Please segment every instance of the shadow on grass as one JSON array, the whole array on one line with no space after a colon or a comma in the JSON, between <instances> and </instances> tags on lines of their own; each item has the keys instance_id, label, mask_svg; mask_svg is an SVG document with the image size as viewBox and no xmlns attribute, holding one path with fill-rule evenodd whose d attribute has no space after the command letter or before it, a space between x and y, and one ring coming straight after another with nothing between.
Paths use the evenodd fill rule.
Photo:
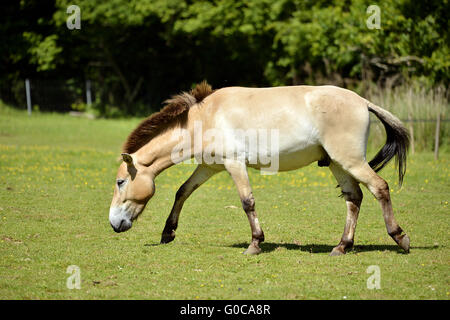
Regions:
<instances>
[{"instance_id":1,"label":"shadow on grass","mask_svg":"<svg viewBox=\"0 0 450 320\"><path fill-rule=\"evenodd\" d=\"M162 245L164 244L162 244L158 242L159 243L147 243L143 245L147 247L152 247Z\"/></svg>"},{"instance_id":2,"label":"shadow on grass","mask_svg":"<svg viewBox=\"0 0 450 320\"><path fill-rule=\"evenodd\" d=\"M334 245L318 244L305 244L305 245L289 243L278 243L264 242L260 244L260 248L262 249L262 253L266 253L281 249L294 250L298 250L313 253L330 253L335 246ZM391 251L396 252L400 254L407 254L399 246L395 245L355 245L351 250L347 251L356 253L360 252L383 251ZM420 247L411 247L411 250L417 250L415 249L424 250L432 250L441 248L441 246L422 246ZM231 247L237 248L241 248L245 249L248 247L249 243L242 242L231 245Z\"/></svg>"}]
</instances>

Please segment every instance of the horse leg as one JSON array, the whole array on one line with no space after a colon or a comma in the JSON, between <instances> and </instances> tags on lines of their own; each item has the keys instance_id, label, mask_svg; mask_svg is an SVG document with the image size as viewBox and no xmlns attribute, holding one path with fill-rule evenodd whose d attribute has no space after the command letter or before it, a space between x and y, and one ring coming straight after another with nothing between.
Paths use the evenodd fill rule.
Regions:
<instances>
[{"instance_id":1,"label":"horse leg","mask_svg":"<svg viewBox=\"0 0 450 320\"><path fill-rule=\"evenodd\" d=\"M345 250L353 247L354 241L354 235L361 204L363 198L363 194L359 186L359 183L349 174L342 169L339 165L334 162L330 163L330 169L338 182L342 192L342 194L346 202L347 210L347 216L344 231L341 240L338 245L334 248L330 254L331 256L335 256L345 254Z\"/></svg>"},{"instance_id":2,"label":"horse leg","mask_svg":"<svg viewBox=\"0 0 450 320\"><path fill-rule=\"evenodd\" d=\"M251 255L260 253L261 251L259 244L264 241L264 233L260 226L255 209L255 202L250 185L246 165L239 161L231 161L227 160L225 163L225 167L231 176L236 185L243 208L248 218L250 224L252 235L252 240L248 248L244 253Z\"/></svg>"},{"instance_id":3,"label":"horse leg","mask_svg":"<svg viewBox=\"0 0 450 320\"><path fill-rule=\"evenodd\" d=\"M216 173L219 172L210 167L199 165L193 173L184 184L180 187L176 193L175 200L171 211L169 216L166 221L166 222L161 238L161 243L168 243L174 240L175 236L175 232L177 228L178 224L179 216L182 209L183 204L192 193L196 189L205 182Z\"/></svg>"},{"instance_id":4,"label":"horse leg","mask_svg":"<svg viewBox=\"0 0 450 320\"><path fill-rule=\"evenodd\" d=\"M404 233L402 229L395 220L389 191L389 187L386 181L376 174L374 170L365 162L363 165L350 168L349 171L356 179L363 183L380 203L383 213L387 232L398 245L407 252L409 252L410 246L410 238Z\"/></svg>"},{"instance_id":5,"label":"horse leg","mask_svg":"<svg viewBox=\"0 0 450 320\"><path fill-rule=\"evenodd\" d=\"M408 253L410 246L410 242L409 238L403 231L395 220L390 197L388 184L370 167L366 160L366 152L367 140L369 129L369 117L365 115L358 118L358 113L354 113L354 117L347 120L346 125L338 123L331 118L325 119L335 125L334 130L323 133L323 146L326 152L332 161L338 164L344 171L348 173L357 181L365 185L379 202L382 209L387 231L397 244Z\"/></svg>"}]
</instances>

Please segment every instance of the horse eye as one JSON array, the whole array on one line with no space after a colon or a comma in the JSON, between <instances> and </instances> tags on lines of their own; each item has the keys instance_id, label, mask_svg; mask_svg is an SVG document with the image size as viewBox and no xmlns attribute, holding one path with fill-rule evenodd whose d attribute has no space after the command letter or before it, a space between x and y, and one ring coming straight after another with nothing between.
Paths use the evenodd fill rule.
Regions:
<instances>
[{"instance_id":1,"label":"horse eye","mask_svg":"<svg viewBox=\"0 0 450 320\"><path fill-rule=\"evenodd\" d=\"M119 187L126 181L122 179L118 179L117 182L118 187Z\"/></svg>"}]
</instances>

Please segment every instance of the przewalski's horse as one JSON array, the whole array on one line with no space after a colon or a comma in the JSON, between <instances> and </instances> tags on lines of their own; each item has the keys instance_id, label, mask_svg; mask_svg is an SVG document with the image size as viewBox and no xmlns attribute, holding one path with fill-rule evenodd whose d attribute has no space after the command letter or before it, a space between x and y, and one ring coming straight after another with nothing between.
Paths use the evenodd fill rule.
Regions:
<instances>
[{"instance_id":1,"label":"przewalski's horse","mask_svg":"<svg viewBox=\"0 0 450 320\"><path fill-rule=\"evenodd\" d=\"M257 160L267 155L267 148L253 148L249 153L249 145L233 134L233 130L276 130L278 140L276 145L278 149L270 151L277 154L277 170L282 171L295 170L316 161L322 166L329 166L340 187L347 206L347 219L341 240L330 255L340 255L353 245L355 228L363 196L359 183L365 185L380 203L388 234L408 253L410 245L409 237L404 233L394 218L388 184L376 172L381 169L395 156L397 161L400 185L406 169L406 156L409 143L408 132L395 116L351 91L333 86L294 86L266 88L227 87L215 91L204 81L188 93L177 95L166 101L166 107L144 120L129 136L123 148L123 161L118 170L116 184L109 214L110 223L116 232L122 232L131 228L133 222L143 210L155 191L154 180L162 171L183 160L194 157L201 160L204 152L208 148L209 154L220 160L213 163L200 162L191 176L177 191L174 203L162 234L161 243L167 243L174 240L180 212L185 201L194 191L216 173L225 170L230 174L235 183L252 231L252 240L245 254L260 254L260 242L264 241L264 233L260 226L255 209L255 204L246 167L263 168L268 164ZM366 162L366 148L369 130L369 112L374 113L386 128L387 142L370 162ZM195 125L201 124L202 130L215 130L224 133L221 148L214 149L205 138L200 137L200 144L195 138L185 143L183 152L185 156L174 160L174 151L186 135L195 136Z\"/></svg>"}]
</instances>

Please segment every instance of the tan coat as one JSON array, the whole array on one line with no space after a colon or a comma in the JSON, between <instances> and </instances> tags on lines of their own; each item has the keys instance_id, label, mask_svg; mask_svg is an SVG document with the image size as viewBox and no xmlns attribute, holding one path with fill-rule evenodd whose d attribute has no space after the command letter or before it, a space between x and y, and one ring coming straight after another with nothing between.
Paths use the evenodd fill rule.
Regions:
<instances>
[{"instance_id":1,"label":"tan coat","mask_svg":"<svg viewBox=\"0 0 450 320\"><path fill-rule=\"evenodd\" d=\"M116 186L110 210L110 222L116 232L127 231L155 192L154 178L162 171L176 163L195 157L199 166L177 193L175 202L163 233L161 242L166 243L174 239L180 211L184 202L193 191L218 171L227 170L235 182L252 230L252 241L246 253L260 253L259 243L265 239L254 209L254 201L247 173L247 167L261 169L263 174L297 169L317 161L322 165L329 166L338 181L347 204L347 221L341 241L332 251L333 255L341 254L353 244L354 232L362 198L359 182L364 184L381 203L388 233L404 250L409 250L409 239L402 231L394 219L387 183L376 174L393 156L398 158L400 183L405 172L406 154L409 141L407 131L395 116L349 90L331 86L299 86L264 88L229 87L214 91L204 82L190 92L173 97L162 111L146 119L130 135L124 147L124 163L119 167ZM382 150L368 163L366 159L366 148L369 131L369 112L373 112L385 126L388 140Z\"/></svg>"}]
</instances>

